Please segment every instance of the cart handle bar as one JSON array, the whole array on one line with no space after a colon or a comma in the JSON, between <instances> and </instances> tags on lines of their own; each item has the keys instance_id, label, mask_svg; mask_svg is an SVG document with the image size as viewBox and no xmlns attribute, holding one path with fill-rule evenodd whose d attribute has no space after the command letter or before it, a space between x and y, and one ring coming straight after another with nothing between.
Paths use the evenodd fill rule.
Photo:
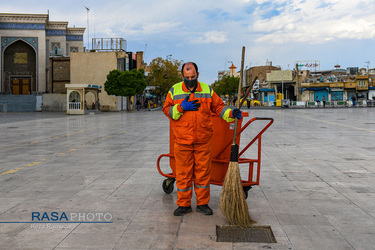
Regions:
<instances>
[{"instance_id":1,"label":"cart handle bar","mask_svg":"<svg viewBox=\"0 0 375 250\"><path fill-rule=\"evenodd\" d=\"M172 174L174 173L170 173L166 174L161 170L160 165L160 161L162 157L167 157L174 158L174 155L170 154L163 154L159 156L157 160L157 169L160 174L165 177L175 178L176 177Z\"/></svg>"},{"instance_id":2,"label":"cart handle bar","mask_svg":"<svg viewBox=\"0 0 375 250\"><path fill-rule=\"evenodd\" d=\"M239 154L239 158L255 141L259 138L260 138L263 133L271 126L274 121L274 119L273 118L261 117L255 117L251 119L237 132L237 136L243 131L253 122L256 120L268 120L269 122L252 140ZM233 143L230 141L219 154L215 157L213 158L217 158Z\"/></svg>"}]
</instances>

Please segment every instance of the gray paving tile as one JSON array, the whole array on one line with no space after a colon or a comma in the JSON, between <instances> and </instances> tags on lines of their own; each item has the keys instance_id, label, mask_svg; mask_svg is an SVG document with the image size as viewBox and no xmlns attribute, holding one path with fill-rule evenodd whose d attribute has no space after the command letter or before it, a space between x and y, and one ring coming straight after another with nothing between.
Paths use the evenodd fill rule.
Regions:
<instances>
[{"instance_id":1,"label":"gray paving tile","mask_svg":"<svg viewBox=\"0 0 375 250\"><path fill-rule=\"evenodd\" d=\"M293 244L294 249L334 249L336 250L353 249L352 245L350 244L344 240L338 240L334 238L322 237L318 238L308 237L296 237L292 236L291 238L290 236L290 241L294 243Z\"/></svg>"},{"instance_id":2,"label":"gray paving tile","mask_svg":"<svg viewBox=\"0 0 375 250\"><path fill-rule=\"evenodd\" d=\"M73 232L66 237L63 241L55 246L62 248L69 248L102 249L113 249L115 246L117 241L121 238L121 234L107 233L77 233Z\"/></svg>"},{"instance_id":3,"label":"gray paving tile","mask_svg":"<svg viewBox=\"0 0 375 250\"><path fill-rule=\"evenodd\" d=\"M192 201L193 211L182 218L173 216L173 212L176 207L176 190L170 194L165 194L160 186L165 178L156 171L156 161L159 154L169 153L169 130L168 121L161 111L129 113L125 112L107 113L83 116L68 116L63 113L0 113L0 174L18 168L17 172L0 175L0 218L10 220L28 220L32 211L109 212L113 214L114 220L112 224L76 224L70 229L36 229L24 224L0 224L0 248L15 249L148 249L265 249L370 249L374 245L375 219L374 205L375 177L373 128L365 123L374 123L373 109L281 109L250 109L251 117L275 117L275 122L262 137L262 157L260 185L249 191L248 204L250 215L258 225L270 225L278 242L273 244L257 243L216 243L215 226L229 224L219 210L220 186L211 186L211 205L215 215L207 217L195 212L195 194ZM241 142L247 143L262 126L254 123L241 134ZM255 145L243 156L256 157ZM165 171L170 171L168 158L162 161ZM241 166L241 173L246 176L249 169ZM47 235L49 240L41 242Z\"/></svg>"},{"instance_id":4,"label":"gray paving tile","mask_svg":"<svg viewBox=\"0 0 375 250\"><path fill-rule=\"evenodd\" d=\"M125 232L117 243L114 249L173 249L174 247L176 235L174 234L163 234L161 233L147 234L136 232Z\"/></svg>"}]
</instances>

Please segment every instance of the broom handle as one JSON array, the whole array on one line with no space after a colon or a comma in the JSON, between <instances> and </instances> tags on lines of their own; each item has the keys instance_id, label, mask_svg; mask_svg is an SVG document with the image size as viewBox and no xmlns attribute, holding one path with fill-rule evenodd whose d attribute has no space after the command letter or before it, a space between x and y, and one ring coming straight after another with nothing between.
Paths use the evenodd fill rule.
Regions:
<instances>
[{"instance_id":1,"label":"broom handle","mask_svg":"<svg viewBox=\"0 0 375 250\"><path fill-rule=\"evenodd\" d=\"M242 49L241 69L240 74L239 84L238 91L237 103L237 107L239 110L241 106L240 103L242 87L243 75L244 64L245 50L245 46L243 46ZM234 129L233 141L232 144L235 145L236 143L237 132L238 120L239 119L235 118Z\"/></svg>"}]
</instances>

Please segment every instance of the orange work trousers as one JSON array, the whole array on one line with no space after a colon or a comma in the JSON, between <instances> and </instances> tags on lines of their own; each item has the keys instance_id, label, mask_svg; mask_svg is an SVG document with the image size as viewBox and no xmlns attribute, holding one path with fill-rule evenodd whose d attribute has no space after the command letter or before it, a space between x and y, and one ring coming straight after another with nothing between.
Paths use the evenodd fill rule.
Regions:
<instances>
[{"instance_id":1,"label":"orange work trousers","mask_svg":"<svg viewBox=\"0 0 375 250\"><path fill-rule=\"evenodd\" d=\"M204 205L209 203L210 197L210 182L211 160L211 142L203 144L198 144L186 145L175 143L174 145L174 149L176 172L177 200L177 205L185 207L191 206L191 202L193 183L194 181L194 188L197 198L197 205Z\"/></svg>"}]
</instances>

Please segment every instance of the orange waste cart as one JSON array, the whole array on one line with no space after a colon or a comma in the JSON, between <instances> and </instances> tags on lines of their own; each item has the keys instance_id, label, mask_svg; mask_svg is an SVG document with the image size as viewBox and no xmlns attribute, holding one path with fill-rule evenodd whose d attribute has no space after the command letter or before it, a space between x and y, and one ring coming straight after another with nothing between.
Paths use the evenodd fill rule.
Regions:
<instances>
[{"instance_id":1,"label":"orange waste cart","mask_svg":"<svg viewBox=\"0 0 375 250\"><path fill-rule=\"evenodd\" d=\"M213 130L214 132L211 145L212 145L211 158L212 163L211 172L211 178L210 183L216 185L222 185L229 165L230 159L231 143L232 145L234 126L234 122L229 123L217 116L212 116L213 124ZM263 128L242 150L239 154L238 164L248 164L249 168L248 180L242 180L243 188L247 199L248 191L254 185L259 185L261 154L261 142L262 134L270 127L273 122L273 118L258 118L256 117L251 119L242 127L243 118L238 120L237 143L240 147L241 134L249 125L255 121L264 120L269 121ZM157 162L157 169L162 176L167 177L163 182L162 187L165 193L169 194L169 193L173 192L176 175L175 168L174 149L173 145L175 140L170 124L170 135L169 154L163 154L158 157ZM257 142L257 157L254 159L240 157L253 143ZM160 162L163 157L169 157L169 164L172 172L168 173L164 173L161 169ZM249 116L247 112L243 112L241 116L246 117ZM256 175L254 175L254 169L256 169Z\"/></svg>"}]
</instances>

